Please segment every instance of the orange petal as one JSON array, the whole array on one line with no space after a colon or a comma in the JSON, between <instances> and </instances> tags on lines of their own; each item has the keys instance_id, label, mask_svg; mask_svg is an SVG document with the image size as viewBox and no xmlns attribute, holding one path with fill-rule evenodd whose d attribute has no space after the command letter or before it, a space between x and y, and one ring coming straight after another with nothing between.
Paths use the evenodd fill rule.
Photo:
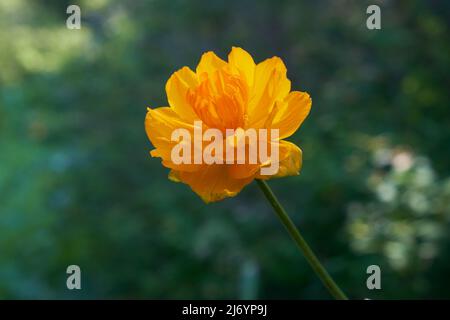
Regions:
<instances>
[{"instance_id":1,"label":"orange petal","mask_svg":"<svg viewBox=\"0 0 450 320\"><path fill-rule=\"evenodd\" d=\"M302 151L299 147L292 143L287 141L280 141L279 146L279 169L277 174L271 176L258 174L255 178L261 179L265 179L278 178L288 176L299 175L300 170L302 166Z\"/></svg>"},{"instance_id":2,"label":"orange petal","mask_svg":"<svg viewBox=\"0 0 450 320\"><path fill-rule=\"evenodd\" d=\"M203 54L198 65L196 69L196 73L201 81L204 73L208 74L208 75L213 73L217 70L222 68L226 66L227 64L226 62L217 56L214 52L210 51Z\"/></svg>"},{"instance_id":3,"label":"orange petal","mask_svg":"<svg viewBox=\"0 0 450 320\"><path fill-rule=\"evenodd\" d=\"M228 174L227 165L203 165L202 169L196 172L185 172L172 170L169 177L172 181L181 182L189 185L193 191L199 195L205 203L218 201L228 197L232 197L238 194L244 186L250 183L253 179L253 177L242 179L234 179Z\"/></svg>"},{"instance_id":4,"label":"orange petal","mask_svg":"<svg viewBox=\"0 0 450 320\"><path fill-rule=\"evenodd\" d=\"M304 92L293 91L287 96L283 102L277 104L277 110L272 122L269 126L273 128L279 129L279 138L282 139L291 136L300 126L309 113L311 108L312 101L308 93Z\"/></svg>"},{"instance_id":5,"label":"orange petal","mask_svg":"<svg viewBox=\"0 0 450 320\"><path fill-rule=\"evenodd\" d=\"M232 49L228 56L228 62L233 71L237 72L240 76L244 78L249 87L253 86L254 79L255 65L254 61L250 54L241 48L236 47L232 47Z\"/></svg>"},{"instance_id":6,"label":"orange petal","mask_svg":"<svg viewBox=\"0 0 450 320\"><path fill-rule=\"evenodd\" d=\"M277 100L283 100L288 94L292 85L286 76L287 70L282 60L277 57L273 57L258 64L255 69L254 83L251 94L250 102L248 107L249 127L259 128L263 126L267 118L270 114L274 105Z\"/></svg>"},{"instance_id":7,"label":"orange petal","mask_svg":"<svg viewBox=\"0 0 450 320\"><path fill-rule=\"evenodd\" d=\"M177 165L171 162L171 156L172 148L179 142L171 141L172 131L182 128L188 130L193 137L193 125L184 122L180 117L172 108L166 107L162 107L154 109L148 109L145 121L145 127L147 135L153 145L156 149L151 151L151 155L154 157L159 157L163 159L163 165L167 167L179 170L195 171L200 169L200 165L188 164L183 164Z\"/></svg>"},{"instance_id":8,"label":"orange petal","mask_svg":"<svg viewBox=\"0 0 450 320\"><path fill-rule=\"evenodd\" d=\"M196 74L192 70L187 67L183 67L183 68L174 73L169 79L166 84L166 92L169 104L174 111L184 120L192 124L198 117L192 107L187 100L187 93L189 89L195 89L198 85L198 79Z\"/></svg>"},{"instance_id":9,"label":"orange petal","mask_svg":"<svg viewBox=\"0 0 450 320\"><path fill-rule=\"evenodd\" d=\"M249 164L245 163L247 164L235 164L229 165L228 170L229 173L232 178L237 179L242 179L251 177L258 173L261 166L260 164Z\"/></svg>"}]
</instances>

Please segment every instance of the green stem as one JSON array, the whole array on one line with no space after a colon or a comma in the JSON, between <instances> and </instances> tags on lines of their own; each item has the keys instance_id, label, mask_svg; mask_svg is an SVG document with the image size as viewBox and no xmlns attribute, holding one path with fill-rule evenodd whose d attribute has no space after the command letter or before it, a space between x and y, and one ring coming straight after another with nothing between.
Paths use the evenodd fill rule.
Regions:
<instances>
[{"instance_id":1,"label":"green stem","mask_svg":"<svg viewBox=\"0 0 450 320\"><path fill-rule=\"evenodd\" d=\"M301 251L312 268L328 290L337 300L348 300L347 296L342 291L334 281L325 269L300 233L268 185L264 180L256 180L259 186L269 202L270 202L278 217L298 247Z\"/></svg>"}]
</instances>

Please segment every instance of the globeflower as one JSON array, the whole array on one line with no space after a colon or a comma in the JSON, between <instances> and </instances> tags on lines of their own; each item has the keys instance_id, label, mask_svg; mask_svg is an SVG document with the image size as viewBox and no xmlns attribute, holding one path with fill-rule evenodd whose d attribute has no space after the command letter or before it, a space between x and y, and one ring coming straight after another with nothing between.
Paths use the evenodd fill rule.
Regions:
<instances>
[{"instance_id":1,"label":"globeflower","mask_svg":"<svg viewBox=\"0 0 450 320\"><path fill-rule=\"evenodd\" d=\"M287 77L287 70L281 58L273 57L256 65L250 54L241 48L233 47L228 56L228 61L224 61L212 52L203 53L195 72L188 67L184 67L174 73L166 83L166 93L169 106L149 109L145 121L146 132L155 149L151 151L151 156L161 158L162 165L170 169L169 180L185 183L207 203L234 196L255 179L267 179L298 175L302 165L302 151L298 146L283 139L290 137L300 126L309 113L311 106L311 97L305 92L291 90L291 83ZM202 136L198 137L199 132L205 132Z\"/></svg>"},{"instance_id":2,"label":"globeflower","mask_svg":"<svg viewBox=\"0 0 450 320\"><path fill-rule=\"evenodd\" d=\"M250 54L240 48L233 47L228 56L228 61L224 61L211 52L203 54L195 72L187 67L183 67L172 75L166 83L168 106L148 110L145 122L145 127L148 137L155 148L150 152L151 156L161 158L162 165L170 169L169 180L185 183L207 203L217 201L237 195L246 185L255 180L284 226L315 272L332 295L337 299L348 299L340 289L317 258L268 185L266 179L298 175L302 165L302 151L298 146L285 140L297 130L310 112L312 98L305 92L291 90L291 84L287 77L286 67L280 58L273 57L256 65Z\"/></svg>"}]
</instances>

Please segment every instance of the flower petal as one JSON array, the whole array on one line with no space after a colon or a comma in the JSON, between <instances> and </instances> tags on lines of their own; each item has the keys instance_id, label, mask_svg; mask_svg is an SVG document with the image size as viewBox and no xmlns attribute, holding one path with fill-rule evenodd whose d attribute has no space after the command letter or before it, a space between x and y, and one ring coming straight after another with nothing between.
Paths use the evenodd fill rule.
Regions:
<instances>
[{"instance_id":1,"label":"flower petal","mask_svg":"<svg viewBox=\"0 0 450 320\"><path fill-rule=\"evenodd\" d=\"M258 172L261 166L260 164L250 164L247 163L243 164L235 164L229 165L228 170L229 173L232 178L237 179L242 179L251 177L255 176Z\"/></svg>"},{"instance_id":2,"label":"flower petal","mask_svg":"<svg viewBox=\"0 0 450 320\"><path fill-rule=\"evenodd\" d=\"M199 118L198 117L192 107L187 100L187 93L189 89L195 89L198 85L198 80L197 76L191 69L187 67L183 67L183 68L174 73L169 79L166 84L166 92L169 104L174 111L183 119L190 123L192 123Z\"/></svg>"},{"instance_id":3,"label":"flower petal","mask_svg":"<svg viewBox=\"0 0 450 320\"><path fill-rule=\"evenodd\" d=\"M203 54L198 65L196 69L196 73L200 80L200 81L205 77L204 72L208 75L214 73L215 71L224 67L228 64L227 63L216 55L214 52L210 51Z\"/></svg>"},{"instance_id":4,"label":"flower petal","mask_svg":"<svg viewBox=\"0 0 450 320\"><path fill-rule=\"evenodd\" d=\"M228 56L228 62L231 68L234 68L240 76L244 78L249 87L253 86L254 79L255 65L254 61L250 54L241 48L237 47L232 47L232 49Z\"/></svg>"},{"instance_id":5,"label":"flower petal","mask_svg":"<svg viewBox=\"0 0 450 320\"><path fill-rule=\"evenodd\" d=\"M145 127L147 135L155 149L150 152L153 157L159 157L163 159L162 164L167 167L179 170L188 171L195 171L200 169L200 165L188 164L174 164L171 159L172 148L179 142L171 141L172 132L177 129L185 129L189 131L192 137L193 135L193 125L184 122L180 117L172 108L166 107L161 107L154 109L148 109L147 115L145 121Z\"/></svg>"},{"instance_id":6,"label":"flower petal","mask_svg":"<svg viewBox=\"0 0 450 320\"><path fill-rule=\"evenodd\" d=\"M292 85L286 76L287 70L282 60L277 57L273 57L258 64L255 69L254 82L251 94L250 102L248 107L249 127L260 128L265 124L265 121L270 114L274 105L277 100L283 100L288 94Z\"/></svg>"},{"instance_id":7,"label":"flower petal","mask_svg":"<svg viewBox=\"0 0 450 320\"><path fill-rule=\"evenodd\" d=\"M279 138L282 139L291 136L300 126L309 113L311 108L312 101L308 93L304 92L293 91L285 98L283 102L277 104L277 110L275 115L270 126L272 128L279 129Z\"/></svg>"},{"instance_id":8,"label":"flower petal","mask_svg":"<svg viewBox=\"0 0 450 320\"><path fill-rule=\"evenodd\" d=\"M239 193L245 185L249 184L253 179L253 177L242 179L234 179L228 174L227 165L203 165L202 169L195 173L189 172L176 171L172 170L169 177L172 181L181 182L189 185L193 191L201 197L203 201L207 203L221 200L228 197L232 197Z\"/></svg>"},{"instance_id":9,"label":"flower petal","mask_svg":"<svg viewBox=\"0 0 450 320\"><path fill-rule=\"evenodd\" d=\"M288 176L299 175L300 170L302 166L302 151L299 147L292 143L287 141L280 141L279 146L279 169L277 174L273 175L263 175L259 174L255 177L258 179L265 179L278 178Z\"/></svg>"}]
</instances>

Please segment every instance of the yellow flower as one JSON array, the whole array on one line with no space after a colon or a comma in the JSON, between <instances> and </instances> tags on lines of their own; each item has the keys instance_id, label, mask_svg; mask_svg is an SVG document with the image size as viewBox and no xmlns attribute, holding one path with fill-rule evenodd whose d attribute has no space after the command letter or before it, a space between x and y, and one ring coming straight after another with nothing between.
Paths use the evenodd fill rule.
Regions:
<instances>
[{"instance_id":1,"label":"yellow flower","mask_svg":"<svg viewBox=\"0 0 450 320\"><path fill-rule=\"evenodd\" d=\"M291 84L286 75L287 70L282 60L276 56L257 64L247 52L240 48L233 47L228 56L228 63L211 52L204 53L194 73L189 67L184 67L173 74L166 83L166 92L169 106L148 110L145 122L146 132L155 149L151 151L152 157L161 157L163 166L170 168L169 179L187 184L206 202L218 201L228 197L234 196L253 180L298 175L302 164L302 150L295 145L284 140L296 131L309 113L311 106L311 97L305 92L291 91ZM224 133L224 143L229 144L229 138L225 133L227 129L278 129L279 135L277 141L279 153L278 158L270 156L267 162L248 163L241 164L235 163L179 163L172 160L172 150L179 142L172 139L172 133L178 129L184 129L194 134L196 121L201 121L203 130L210 128L217 129ZM261 174L260 169L276 161L279 168L277 173L269 176Z\"/></svg>"}]
</instances>

